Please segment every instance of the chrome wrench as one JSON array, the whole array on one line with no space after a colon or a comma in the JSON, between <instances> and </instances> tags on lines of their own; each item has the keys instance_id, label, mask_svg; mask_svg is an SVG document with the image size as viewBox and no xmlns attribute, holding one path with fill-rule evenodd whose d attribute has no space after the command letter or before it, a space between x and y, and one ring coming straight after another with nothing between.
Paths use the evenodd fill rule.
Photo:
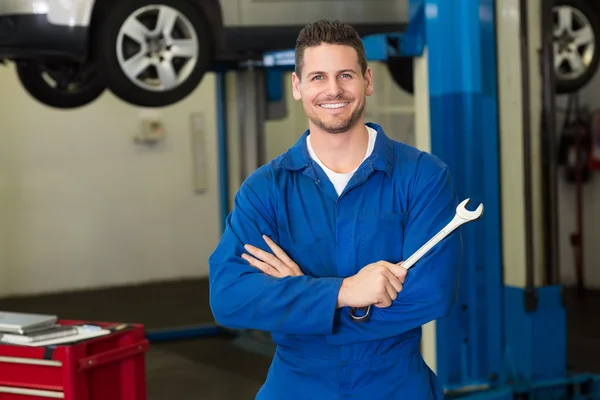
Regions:
<instances>
[{"instance_id":1,"label":"chrome wrench","mask_svg":"<svg viewBox=\"0 0 600 400\"><path fill-rule=\"evenodd\" d=\"M466 209L466 205L469 203L470 199L468 198L464 200L457 206L455 215L451 221L404 262L398 264L407 269L411 268L415 263L438 243L463 224L476 220L483 214L484 207L481 203L474 212ZM372 304L366 307L356 308L351 309L350 314L353 320L357 322L364 322L369 320L372 313ZM358 310L364 310L364 315L357 314Z\"/></svg>"}]
</instances>

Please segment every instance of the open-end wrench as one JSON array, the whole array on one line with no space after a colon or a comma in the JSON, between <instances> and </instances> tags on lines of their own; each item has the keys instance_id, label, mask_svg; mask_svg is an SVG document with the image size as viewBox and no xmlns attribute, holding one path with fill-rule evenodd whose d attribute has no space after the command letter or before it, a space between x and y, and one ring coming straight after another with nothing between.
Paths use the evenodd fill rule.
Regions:
<instances>
[{"instance_id":1,"label":"open-end wrench","mask_svg":"<svg viewBox=\"0 0 600 400\"><path fill-rule=\"evenodd\" d=\"M484 207L481 203L474 212L466 209L466 205L469 203L470 199L468 198L464 200L457 206L454 218L443 228L404 262L398 264L407 269L411 268L416 262L438 243L463 224L476 220L482 216ZM372 313L372 304L366 307L356 308L351 309L350 314L354 321L359 322L364 322L369 320ZM364 314L356 312L359 310L364 311Z\"/></svg>"}]
</instances>

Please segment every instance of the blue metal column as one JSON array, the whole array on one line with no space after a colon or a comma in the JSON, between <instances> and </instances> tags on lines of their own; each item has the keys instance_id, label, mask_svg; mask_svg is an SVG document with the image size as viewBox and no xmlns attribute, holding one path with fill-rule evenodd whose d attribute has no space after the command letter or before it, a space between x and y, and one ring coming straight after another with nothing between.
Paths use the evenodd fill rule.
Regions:
<instances>
[{"instance_id":1,"label":"blue metal column","mask_svg":"<svg viewBox=\"0 0 600 400\"><path fill-rule=\"evenodd\" d=\"M225 229L226 219L229 213L228 166L227 121L226 81L226 71L220 71L216 73L216 89L217 111L218 143L219 201L220 205L221 227L223 232Z\"/></svg>"},{"instance_id":2,"label":"blue metal column","mask_svg":"<svg viewBox=\"0 0 600 400\"><path fill-rule=\"evenodd\" d=\"M431 152L441 158L450 168L459 198L470 198L473 206L484 202L485 212L480 222L463 226L464 252L459 296L457 304L448 317L437 321L437 374L448 389L474 385L499 383L501 372L502 334L502 283L499 156L496 78L496 51L493 0L424 0L414 2L413 7L423 14L429 68Z\"/></svg>"}]
</instances>

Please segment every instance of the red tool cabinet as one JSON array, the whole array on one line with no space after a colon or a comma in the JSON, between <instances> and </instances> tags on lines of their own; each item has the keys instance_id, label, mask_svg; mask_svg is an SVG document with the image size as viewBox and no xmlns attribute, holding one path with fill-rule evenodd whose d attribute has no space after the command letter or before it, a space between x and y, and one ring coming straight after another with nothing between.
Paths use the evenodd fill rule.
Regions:
<instances>
[{"instance_id":1,"label":"red tool cabinet","mask_svg":"<svg viewBox=\"0 0 600 400\"><path fill-rule=\"evenodd\" d=\"M63 324L93 324L111 330L111 334L81 341L76 343L44 347L34 347L0 344L0 400L35 400L54 399L77 400L146 400L145 354L149 347L142 325L72 321L59 321Z\"/></svg>"}]
</instances>

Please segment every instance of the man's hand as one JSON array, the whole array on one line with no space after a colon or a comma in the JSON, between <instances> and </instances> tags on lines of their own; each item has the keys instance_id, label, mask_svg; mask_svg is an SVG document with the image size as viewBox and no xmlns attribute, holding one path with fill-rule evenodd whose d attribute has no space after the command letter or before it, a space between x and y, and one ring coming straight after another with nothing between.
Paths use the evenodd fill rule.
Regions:
<instances>
[{"instance_id":1,"label":"man's hand","mask_svg":"<svg viewBox=\"0 0 600 400\"><path fill-rule=\"evenodd\" d=\"M350 307L365 307L371 305L381 308L389 307L397 297L403 286L407 270L399 264L394 264L384 261L380 261L368 265L355 275L344 279L338 297L338 308L349 306Z\"/></svg>"},{"instance_id":2,"label":"man's hand","mask_svg":"<svg viewBox=\"0 0 600 400\"><path fill-rule=\"evenodd\" d=\"M267 236L263 234L263 238L273 253L271 254L253 246L246 244L244 247L252 256L243 253L241 257L254 267L271 276L278 278L289 276L301 276L303 273L297 264L277 245Z\"/></svg>"}]
</instances>

